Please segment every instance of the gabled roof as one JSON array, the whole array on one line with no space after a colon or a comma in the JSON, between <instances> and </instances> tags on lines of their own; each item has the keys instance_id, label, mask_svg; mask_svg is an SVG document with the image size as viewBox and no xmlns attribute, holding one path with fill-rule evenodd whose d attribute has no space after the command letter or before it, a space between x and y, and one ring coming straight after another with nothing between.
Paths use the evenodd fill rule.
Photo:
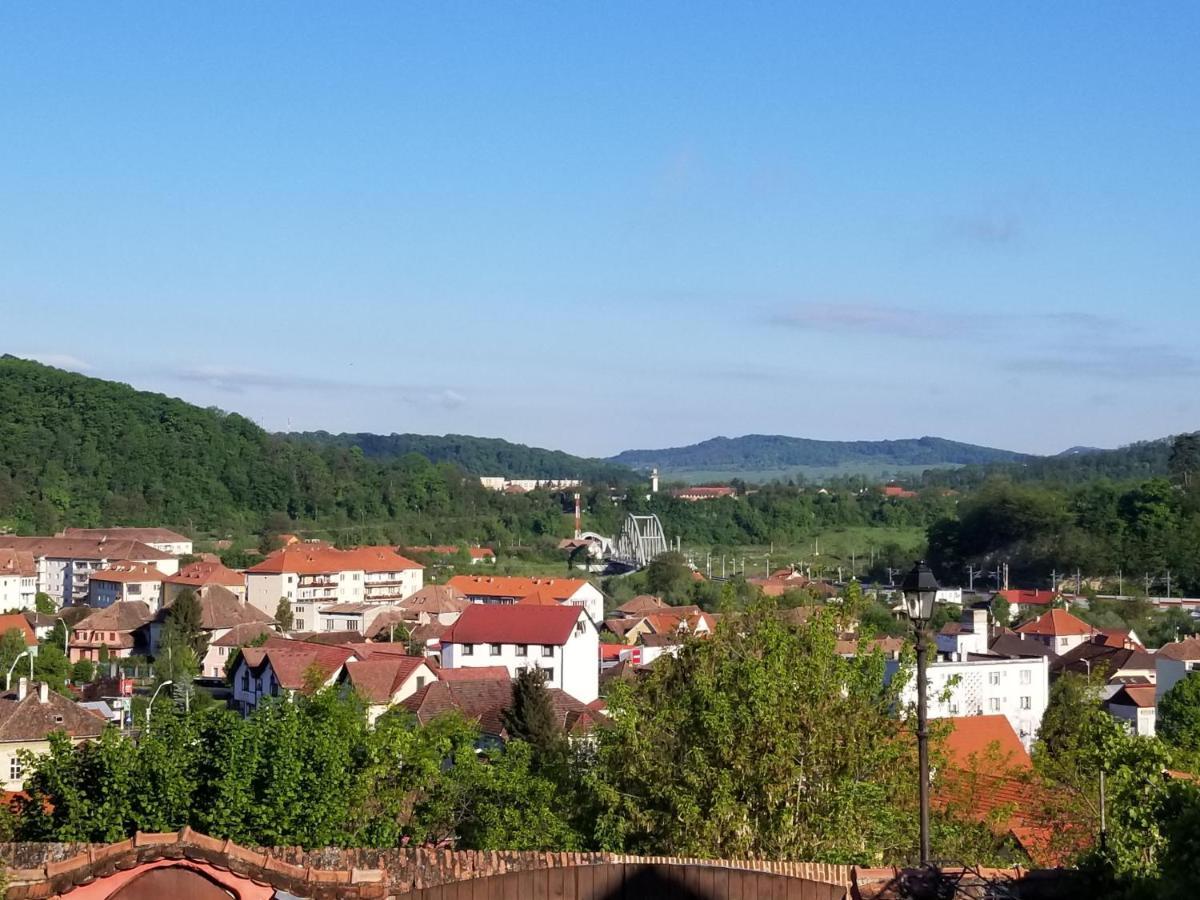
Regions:
<instances>
[{"instance_id":1,"label":"gabled roof","mask_svg":"<svg viewBox=\"0 0 1200 900\"><path fill-rule=\"evenodd\" d=\"M38 642L34 631L25 615L21 613L14 613L0 615L0 636L11 630L16 630L21 633L27 647L36 646Z\"/></svg>"},{"instance_id":2,"label":"gabled roof","mask_svg":"<svg viewBox=\"0 0 1200 900\"><path fill-rule=\"evenodd\" d=\"M588 617L581 607L573 606L540 606L471 604L442 636L443 643L498 643L564 645L570 637L577 622Z\"/></svg>"},{"instance_id":3,"label":"gabled roof","mask_svg":"<svg viewBox=\"0 0 1200 900\"><path fill-rule=\"evenodd\" d=\"M345 664L346 679L366 701L373 703L389 703L404 684L417 670L426 665L424 658L404 655L379 655L363 660L350 660Z\"/></svg>"},{"instance_id":4,"label":"gabled roof","mask_svg":"<svg viewBox=\"0 0 1200 900\"><path fill-rule=\"evenodd\" d=\"M415 613L424 612L432 615L456 612L460 612L471 604L463 592L451 585L427 585L399 603L400 608Z\"/></svg>"},{"instance_id":5,"label":"gabled roof","mask_svg":"<svg viewBox=\"0 0 1200 900\"><path fill-rule=\"evenodd\" d=\"M512 682L507 675L502 679L459 682L435 680L402 702L403 706L415 714L419 722L423 724L446 712L457 711L467 718L478 722L484 733L504 738L508 735L503 724L503 713L512 704ZM566 730L582 730L592 724L596 714L580 701L557 688L547 688L557 721Z\"/></svg>"},{"instance_id":6,"label":"gabled roof","mask_svg":"<svg viewBox=\"0 0 1200 900\"><path fill-rule=\"evenodd\" d=\"M121 601L95 611L78 621L73 627L72 631L101 631L130 632L148 623L154 618L147 604L141 601Z\"/></svg>"},{"instance_id":7,"label":"gabled roof","mask_svg":"<svg viewBox=\"0 0 1200 900\"><path fill-rule=\"evenodd\" d=\"M1108 705L1114 705L1133 706L1139 708L1154 708L1156 704L1156 688L1152 685L1127 685L1122 686L1107 702Z\"/></svg>"},{"instance_id":8,"label":"gabled roof","mask_svg":"<svg viewBox=\"0 0 1200 900\"><path fill-rule=\"evenodd\" d=\"M269 623L247 623L234 626L219 638L210 642L210 646L237 647L245 647L265 634L269 635L275 632Z\"/></svg>"},{"instance_id":9,"label":"gabled roof","mask_svg":"<svg viewBox=\"0 0 1200 900\"><path fill-rule=\"evenodd\" d=\"M1054 651L1038 640L1026 639L1012 631L1007 631L995 637L989 645L989 654L1009 658L1037 658L1041 657L1054 658Z\"/></svg>"},{"instance_id":10,"label":"gabled roof","mask_svg":"<svg viewBox=\"0 0 1200 900\"><path fill-rule=\"evenodd\" d=\"M0 535L0 547L31 552L32 556L61 559L112 560L132 560L142 562L175 559L172 555L137 541L63 537L21 537L9 535Z\"/></svg>"},{"instance_id":11,"label":"gabled roof","mask_svg":"<svg viewBox=\"0 0 1200 900\"><path fill-rule=\"evenodd\" d=\"M462 682L471 681L493 681L510 679L510 674L505 666L478 666L480 667L446 668L438 668L436 672L438 679L444 681Z\"/></svg>"},{"instance_id":12,"label":"gabled roof","mask_svg":"<svg viewBox=\"0 0 1200 900\"><path fill-rule=\"evenodd\" d=\"M293 544L276 551L261 562L245 570L249 574L273 574L292 573L302 575L329 574L346 571L361 571L369 573L423 569L422 565L402 556L390 547L369 546L343 550L324 545L308 544Z\"/></svg>"},{"instance_id":13,"label":"gabled roof","mask_svg":"<svg viewBox=\"0 0 1200 900\"><path fill-rule=\"evenodd\" d=\"M1106 666L1110 677L1123 670L1154 670L1156 665L1153 655L1135 646L1111 645L1103 634L1098 634L1091 639L1082 643L1051 662L1051 671L1055 673L1070 671L1087 674L1101 666Z\"/></svg>"},{"instance_id":14,"label":"gabled roof","mask_svg":"<svg viewBox=\"0 0 1200 900\"><path fill-rule=\"evenodd\" d=\"M274 622L272 617L255 607L243 601L229 590L218 585L214 585L196 597L201 609L201 628L205 630L213 630L253 624L266 626ZM154 619L159 622L165 622L174 603L172 602L161 609Z\"/></svg>"},{"instance_id":15,"label":"gabled roof","mask_svg":"<svg viewBox=\"0 0 1200 900\"><path fill-rule=\"evenodd\" d=\"M52 731L62 731L73 737L98 737L107 724L100 716L80 707L72 701L53 691L48 691L45 704L40 701L38 684L31 684L24 699L18 700L19 691L13 690L0 695L0 741L8 742L44 740Z\"/></svg>"},{"instance_id":16,"label":"gabled roof","mask_svg":"<svg viewBox=\"0 0 1200 900\"><path fill-rule=\"evenodd\" d=\"M242 574L225 566L221 562L205 561L198 561L183 567L177 574L163 577L163 581L167 583L197 588L202 588L211 585L218 585L228 587L244 587L245 580Z\"/></svg>"},{"instance_id":17,"label":"gabled roof","mask_svg":"<svg viewBox=\"0 0 1200 900\"><path fill-rule=\"evenodd\" d=\"M990 771L995 774L1015 769L1028 770L1032 768L1032 761L1006 716L1002 715L982 715L963 717L952 717L944 720L950 727L942 746L950 764L963 769L973 769L977 771Z\"/></svg>"},{"instance_id":18,"label":"gabled roof","mask_svg":"<svg viewBox=\"0 0 1200 900\"><path fill-rule=\"evenodd\" d=\"M163 574L155 565L125 560L111 562L103 568L93 571L89 577L91 581L97 581L119 583L138 583L159 582L163 581Z\"/></svg>"},{"instance_id":19,"label":"gabled roof","mask_svg":"<svg viewBox=\"0 0 1200 900\"><path fill-rule=\"evenodd\" d=\"M191 539L168 529L159 527L133 527L120 526L107 528L66 528L60 536L68 537L98 539L139 541L146 544L155 543L190 543Z\"/></svg>"},{"instance_id":20,"label":"gabled roof","mask_svg":"<svg viewBox=\"0 0 1200 900\"><path fill-rule=\"evenodd\" d=\"M668 608L668 604L658 597L651 595L639 595L617 607L617 611L628 616L651 613Z\"/></svg>"},{"instance_id":21,"label":"gabled roof","mask_svg":"<svg viewBox=\"0 0 1200 900\"><path fill-rule=\"evenodd\" d=\"M1167 644L1157 651L1156 656L1168 659L1182 661L1189 661L1200 660L1200 637L1193 636L1185 639Z\"/></svg>"},{"instance_id":22,"label":"gabled roof","mask_svg":"<svg viewBox=\"0 0 1200 900\"><path fill-rule=\"evenodd\" d=\"M0 577L10 577L14 576L28 578L36 576L36 562L33 554L26 550L19 550L4 548L0 548Z\"/></svg>"},{"instance_id":23,"label":"gabled roof","mask_svg":"<svg viewBox=\"0 0 1200 900\"><path fill-rule=\"evenodd\" d=\"M261 672L269 665L281 687L288 690L302 690L305 686L305 673L314 667L326 681L349 661L356 658L351 648L272 638L260 647L247 647L242 650L242 662L256 672Z\"/></svg>"},{"instance_id":24,"label":"gabled roof","mask_svg":"<svg viewBox=\"0 0 1200 900\"><path fill-rule=\"evenodd\" d=\"M1052 609L1033 620L1018 626L1015 630L1021 634L1058 637L1065 636L1091 635L1097 631L1094 627L1063 609Z\"/></svg>"},{"instance_id":25,"label":"gabled roof","mask_svg":"<svg viewBox=\"0 0 1200 900\"><path fill-rule=\"evenodd\" d=\"M533 578L510 576L456 575L446 583L468 596L481 596L518 599L537 593L548 595L560 602L568 600L577 592L590 584L586 580L557 578Z\"/></svg>"},{"instance_id":26,"label":"gabled roof","mask_svg":"<svg viewBox=\"0 0 1200 900\"><path fill-rule=\"evenodd\" d=\"M1058 592L1050 590L1030 589L1009 589L996 592L997 594L1011 604L1026 606L1032 605L1037 606L1050 606L1061 596Z\"/></svg>"}]
</instances>

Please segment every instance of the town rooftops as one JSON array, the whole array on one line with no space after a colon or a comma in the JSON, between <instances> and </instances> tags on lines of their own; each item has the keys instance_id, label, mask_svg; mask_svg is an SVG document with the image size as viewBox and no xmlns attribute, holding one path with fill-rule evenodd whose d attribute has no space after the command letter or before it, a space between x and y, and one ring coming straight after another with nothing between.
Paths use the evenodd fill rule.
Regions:
<instances>
[{"instance_id":1,"label":"town rooftops","mask_svg":"<svg viewBox=\"0 0 1200 900\"><path fill-rule=\"evenodd\" d=\"M462 682L467 681L492 681L510 679L511 677L506 667L502 666L480 666L449 669L445 668L438 668L436 672L438 679L444 681Z\"/></svg>"},{"instance_id":2,"label":"town rooftops","mask_svg":"<svg viewBox=\"0 0 1200 900\"><path fill-rule=\"evenodd\" d=\"M1154 685L1123 685L1113 696L1108 699L1108 705L1129 706L1140 708L1156 708L1156 689Z\"/></svg>"},{"instance_id":3,"label":"town rooftops","mask_svg":"<svg viewBox=\"0 0 1200 900\"><path fill-rule=\"evenodd\" d=\"M950 727L942 746L950 764L963 769L974 768L979 771L992 771L993 775L1005 770L1019 769L1028 770L1032 768L1032 760L1005 715L981 715L980 716L952 717L944 720Z\"/></svg>"},{"instance_id":4,"label":"town rooftops","mask_svg":"<svg viewBox=\"0 0 1200 900\"><path fill-rule=\"evenodd\" d=\"M471 604L462 591L450 584L444 585L427 585L398 603L401 608L411 613L424 612L433 615L456 612L460 612Z\"/></svg>"},{"instance_id":5,"label":"town rooftops","mask_svg":"<svg viewBox=\"0 0 1200 900\"><path fill-rule=\"evenodd\" d=\"M1059 609L1052 609L1033 620L1018 626L1015 630L1020 634L1057 637L1063 636L1093 635L1097 629L1065 610Z\"/></svg>"},{"instance_id":6,"label":"town rooftops","mask_svg":"<svg viewBox=\"0 0 1200 900\"><path fill-rule=\"evenodd\" d=\"M26 550L20 550L5 548L0 548L0 577L8 577L15 576L28 578L36 576L36 562L33 554Z\"/></svg>"},{"instance_id":7,"label":"town rooftops","mask_svg":"<svg viewBox=\"0 0 1200 900\"><path fill-rule=\"evenodd\" d=\"M1106 667L1110 676L1122 670L1142 670L1155 671L1155 657L1139 647L1141 645L1111 645L1104 634L1096 634L1092 639L1084 642L1052 661L1050 670L1056 674L1066 671L1088 674L1102 666Z\"/></svg>"},{"instance_id":8,"label":"town rooftops","mask_svg":"<svg viewBox=\"0 0 1200 900\"><path fill-rule=\"evenodd\" d=\"M1200 637L1189 637L1182 640L1167 644L1157 651L1156 656L1177 661L1191 661L1200 660Z\"/></svg>"},{"instance_id":9,"label":"town rooftops","mask_svg":"<svg viewBox=\"0 0 1200 900\"><path fill-rule=\"evenodd\" d=\"M98 631L131 632L151 621L154 617L148 605L141 600L116 602L107 607L96 610L76 623L71 630L79 632Z\"/></svg>"},{"instance_id":10,"label":"town rooftops","mask_svg":"<svg viewBox=\"0 0 1200 900\"><path fill-rule=\"evenodd\" d=\"M191 539L168 529L159 527L130 527L121 526L106 528L66 528L58 537L138 541L146 544L159 543L191 543Z\"/></svg>"},{"instance_id":11,"label":"town rooftops","mask_svg":"<svg viewBox=\"0 0 1200 900\"><path fill-rule=\"evenodd\" d=\"M215 630L244 625L268 625L274 621L272 617L253 606L240 600L238 596L221 586L214 586L200 595L196 595L201 612L201 628L205 630ZM156 617L157 622L165 622L169 617L169 612L176 600L160 609Z\"/></svg>"},{"instance_id":12,"label":"town rooftops","mask_svg":"<svg viewBox=\"0 0 1200 900\"><path fill-rule=\"evenodd\" d=\"M536 578L509 576L456 575L446 583L469 597L474 596L520 599L536 594L549 596L560 602L568 600L577 592L590 584L586 580L562 578Z\"/></svg>"},{"instance_id":13,"label":"town rooftops","mask_svg":"<svg viewBox=\"0 0 1200 900\"><path fill-rule=\"evenodd\" d=\"M356 658L352 649L344 646L329 646L301 641L292 641L280 638L271 638L263 646L242 648L242 660L251 670L259 672L269 665L281 687L288 690L302 690L305 686L306 673L311 670L319 673L323 680L327 680L350 660Z\"/></svg>"},{"instance_id":14,"label":"town rooftops","mask_svg":"<svg viewBox=\"0 0 1200 900\"><path fill-rule=\"evenodd\" d=\"M422 565L402 556L390 547L369 546L343 550L327 546L310 544L294 544L274 552L261 562L245 570L249 574L274 574L293 573L301 575L329 574L346 571L362 571L367 573L388 572L423 569Z\"/></svg>"},{"instance_id":15,"label":"town rooftops","mask_svg":"<svg viewBox=\"0 0 1200 900\"><path fill-rule=\"evenodd\" d=\"M5 692L0 697L0 742L43 741L51 732L62 731L72 737L98 737L107 725L100 716L81 708L72 701L55 692L44 689L44 685L28 685L23 699L20 689Z\"/></svg>"},{"instance_id":16,"label":"town rooftops","mask_svg":"<svg viewBox=\"0 0 1200 900\"><path fill-rule=\"evenodd\" d=\"M1009 631L1005 631L994 638L989 645L989 653L993 655L1008 658L1023 658L1054 657L1054 651L1039 640L1028 639L1022 635Z\"/></svg>"},{"instance_id":17,"label":"town rooftops","mask_svg":"<svg viewBox=\"0 0 1200 900\"><path fill-rule=\"evenodd\" d=\"M657 596L649 595L639 595L619 606L616 611L627 616L642 615L666 609L669 605Z\"/></svg>"},{"instance_id":18,"label":"town rooftops","mask_svg":"<svg viewBox=\"0 0 1200 900\"><path fill-rule=\"evenodd\" d=\"M425 658L405 655L392 655L383 654L363 660L351 660L346 663L346 679L366 701L373 703L387 703L417 669L426 664Z\"/></svg>"},{"instance_id":19,"label":"town rooftops","mask_svg":"<svg viewBox=\"0 0 1200 900\"><path fill-rule=\"evenodd\" d=\"M442 636L442 643L497 643L563 645L570 637L576 625L587 614L578 606L542 606L473 604L464 611Z\"/></svg>"},{"instance_id":20,"label":"town rooftops","mask_svg":"<svg viewBox=\"0 0 1200 900\"><path fill-rule=\"evenodd\" d=\"M120 560L108 563L104 568L93 571L90 575L91 581L97 581L117 583L133 583L162 582L163 574L155 565L127 560Z\"/></svg>"},{"instance_id":21,"label":"town rooftops","mask_svg":"<svg viewBox=\"0 0 1200 900\"><path fill-rule=\"evenodd\" d=\"M21 537L9 535L0 535L0 546L9 549L27 551L37 558L102 560L131 560L142 562L175 559L172 555L138 541L122 539L110 540L103 538L45 537Z\"/></svg>"},{"instance_id":22,"label":"town rooftops","mask_svg":"<svg viewBox=\"0 0 1200 900\"><path fill-rule=\"evenodd\" d=\"M197 561L184 566L177 574L163 577L163 582L194 588L202 588L212 585L218 585L226 587L244 587L245 581L242 574L226 567L221 562L205 561Z\"/></svg>"},{"instance_id":23,"label":"town rooftops","mask_svg":"<svg viewBox=\"0 0 1200 900\"><path fill-rule=\"evenodd\" d=\"M503 714L512 704L512 682L506 672L504 677L490 680L454 681L441 680L432 682L401 703L414 714L422 725L445 712L458 711L466 718L478 722L483 733L502 738L508 736L503 723ZM577 699L557 688L547 688L557 722L567 731L585 731L601 716Z\"/></svg>"},{"instance_id":24,"label":"town rooftops","mask_svg":"<svg viewBox=\"0 0 1200 900\"><path fill-rule=\"evenodd\" d=\"M1023 589L1008 589L999 591L996 593L1009 603L1021 606L1050 606L1061 597L1059 592L1051 590Z\"/></svg>"},{"instance_id":25,"label":"town rooftops","mask_svg":"<svg viewBox=\"0 0 1200 900\"><path fill-rule=\"evenodd\" d=\"M14 613L0 615L0 636L11 630L16 630L21 633L27 647L36 646L38 642L34 631L25 615L21 613Z\"/></svg>"},{"instance_id":26,"label":"town rooftops","mask_svg":"<svg viewBox=\"0 0 1200 900\"><path fill-rule=\"evenodd\" d=\"M233 626L224 635L210 642L210 646L233 647L243 647L249 645L262 636L273 634L273 629L269 623L247 623Z\"/></svg>"}]
</instances>

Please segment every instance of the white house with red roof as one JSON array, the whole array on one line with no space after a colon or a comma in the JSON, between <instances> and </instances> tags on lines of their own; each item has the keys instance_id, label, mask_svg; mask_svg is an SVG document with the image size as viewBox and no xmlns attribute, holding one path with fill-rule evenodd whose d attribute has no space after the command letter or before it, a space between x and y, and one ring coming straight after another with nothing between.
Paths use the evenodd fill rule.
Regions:
<instances>
[{"instance_id":1,"label":"white house with red roof","mask_svg":"<svg viewBox=\"0 0 1200 900\"><path fill-rule=\"evenodd\" d=\"M583 703L589 703L598 697L599 671L599 638L596 626L584 607L570 605L524 605L474 604L465 610L443 635L441 641L441 667L447 669L487 666L504 666L513 677L522 670L535 667L543 671L547 686L561 689Z\"/></svg>"},{"instance_id":2,"label":"white house with red roof","mask_svg":"<svg viewBox=\"0 0 1200 900\"><path fill-rule=\"evenodd\" d=\"M123 560L114 562L91 573L88 590L88 605L94 608L104 608L118 602L140 601L146 604L152 612L157 612L162 604L162 582L164 577L157 567L144 563Z\"/></svg>"},{"instance_id":3,"label":"white house with red roof","mask_svg":"<svg viewBox=\"0 0 1200 900\"><path fill-rule=\"evenodd\" d=\"M1053 590L1031 589L1004 589L995 594L1009 603L1009 609L1011 616L1018 617L1030 612L1044 612L1057 604L1061 604L1063 599L1061 593Z\"/></svg>"},{"instance_id":4,"label":"white house with red roof","mask_svg":"<svg viewBox=\"0 0 1200 900\"><path fill-rule=\"evenodd\" d=\"M374 725L377 719L389 709L405 700L429 684L437 680L437 675L425 658L387 651L395 648L382 651L372 647L367 658L351 660L345 663L342 682L355 692L366 703L368 724Z\"/></svg>"},{"instance_id":5,"label":"white house with red roof","mask_svg":"<svg viewBox=\"0 0 1200 900\"><path fill-rule=\"evenodd\" d=\"M176 574L163 577L163 603L168 606L183 590L190 590L199 596L211 588L220 587L232 593L241 600L246 600L246 588L245 577L241 572L228 568L218 560L200 560L184 566Z\"/></svg>"},{"instance_id":6,"label":"white house with red roof","mask_svg":"<svg viewBox=\"0 0 1200 900\"><path fill-rule=\"evenodd\" d=\"M0 548L0 610L20 609L34 611L37 586L37 565L31 552Z\"/></svg>"},{"instance_id":7,"label":"white house with red roof","mask_svg":"<svg viewBox=\"0 0 1200 900\"><path fill-rule=\"evenodd\" d=\"M245 571L247 602L274 616L280 599L285 597L292 605L295 630L299 632L318 628L318 608L343 603L395 603L417 592L423 586L424 566L402 556L391 547L364 547L342 550L323 544L297 543L279 550Z\"/></svg>"},{"instance_id":8,"label":"white house with red roof","mask_svg":"<svg viewBox=\"0 0 1200 900\"><path fill-rule=\"evenodd\" d=\"M335 646L276 638L271 638L261 647L244 647L230 675L230 684L234 706L245 715L253 711L265 697L288 697L307 688L310 676L322 687L334 684L343 679L346 663L359 658L349 646Z\"/></svg>"},{"instance_id":9,"label":"white house with red roof","mask_svg":"<svg viewBox=\"0 0 1200 900\"><path fill-rule=\"evenodd\" d=\"M603 621L603 594L593 585L584 579L558 578L539 578L508 576L455 575L446 584L462 592L472 603L495 605L561 605L582 606L595 623Z\"/></svg>"},{"instance_id":10,"label":"white house with red roof","mask_svg":"<svg viewBox=\"0 0 1200 900\"><path fill-rule=\"evenodd\" d=\"M1018 626L1015 631L1026 639L1039 641L1060 656L1091 640L1098 630L1064 609L1052 609L1033 620Z\"/></svg>"}]
</instances>

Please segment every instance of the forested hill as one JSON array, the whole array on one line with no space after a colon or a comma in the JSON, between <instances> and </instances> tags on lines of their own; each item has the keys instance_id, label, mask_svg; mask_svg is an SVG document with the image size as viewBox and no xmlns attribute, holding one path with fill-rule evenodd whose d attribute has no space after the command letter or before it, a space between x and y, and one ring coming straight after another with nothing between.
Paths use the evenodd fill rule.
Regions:
<instances>
[{"instance_id":1,"label":"forested hill","mask_svg":"<svg viewBox=\"0 0 1200 900\"><path fill-rule=\"evenodd\" d=\"M636 477L628 467L604 461L579 457L560 451L536 448L499 439L450 434L443 436L412 434L333 434L318 432L293 433L287 436L320 446L357 447L369 458L385 460L398 458L415 452L434 462L451 462L474 475L499 475L514 478L576 478L596 482L624 482Z\"/></svg>"},{"instance_id":2,"label":"forested hill","mask_svg":"<svg viewBox=\"0 0 1200 900\"><path fill-rule=\"evenodd\" d=\"M45 534L64 526L169 524L190 532L211 531L223 534L255 533L270 521L316 523L338 534L357 526L360 540L495 540L518 534L553 533L562 511L551 498L540 496L511 497L485 489L454 465L432 463L417 455L376 461L349 447L323 446L268 433L243 416L195 406L163 395L136 390L125 384L88 377L5 355L0 358L0 527Z\"/></svg>"},{"instance_id":3,"label":"forested hill","mask_svg":"<svg viewBox=\"0 0 1200 900\"><path fill-rule=\"evenodd\" d=\"M1119 482L1138 481L1168 475L1172 438L1163 438L1135 443L1117 449L1103 450L1086 449L1081 452L1068 451L1051 457L1033 457L1014 462L1001 462L984 465L972 465L950 471L932 471L925 474L924 483L959 488L972 488L995 476L1002 476L1012 481L1027 482L1042 482L1054 485L1078 484L1103 479Z\"/></svg>"},{"instance_id":4,"label":"forested hill","mask_svg":"<svg viewBox=\"0 0 1200 900\"><path fill-rule=\"evenodd\" d=\"M610 459L614 462L637 468L656 467L666 475L682 471L728 472L731 477L801 467L889 467L967 465L1024 459L1023 454L931 437L912 439L850 442L818 440L777 435L747 435L735 438L719 437L688 446L654 450L627 450Z\"/></svg>"}]
</instances>

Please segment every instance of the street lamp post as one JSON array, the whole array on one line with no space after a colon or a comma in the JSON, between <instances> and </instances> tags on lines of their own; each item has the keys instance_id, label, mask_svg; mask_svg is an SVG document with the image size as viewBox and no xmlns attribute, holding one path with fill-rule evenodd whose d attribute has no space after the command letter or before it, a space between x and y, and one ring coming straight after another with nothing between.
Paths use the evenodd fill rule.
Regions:
<instances>
[{"instance_id":1,"label":"street lamp post","mask_svg":"<svg viewBox=\"0 0 1200 900\"><path fill-rule=\"evenodd\" d=\"M34 676L33 658L33 654L27 649L16 656L11 664L6 677L6 691L11 688L11 679L12 673L20 659L28 656L30 673L29 678L31 684Z\"/></svg>"},{"instance_id":2,"label":"street lamp post","mask_svg":"<svg viewBox=\"0 0 1200 900\"><path fill-rule=\"evenodd\" d=\"M55 617L55 621L61 622L64 626L64 654L69 657L69 628L63 617L59 616Z\"/></svg>"},{"instance_id":3,"label":"street lamp post","mask_svg":"<svg viewBox=\"0 0 1200 900\"><path fill-rule=\"evenodd\" d=\"M919 789L920 817L920 863L923 868L930 865L928 726L927 699L927 656L928 648L926 626L931 619L939 585L929 567L921 560L907 574L901 586L907 613L915 629L915 645L917 661L917 730L920 784Z\"/></svg>"},{"instance_id":4,"label":"street lamp post","mask_svg":"<svg viewBox=\"0 0 1200 900\"><path fill-rule=\"evenodd\" d=\"M152 706L160 691L164 688L174 683L170 680L166 680L159 685L154 692L146 708L146 721L145 732L148 733L150 728L151 714Z\"/></svg>"}]
</instances>

